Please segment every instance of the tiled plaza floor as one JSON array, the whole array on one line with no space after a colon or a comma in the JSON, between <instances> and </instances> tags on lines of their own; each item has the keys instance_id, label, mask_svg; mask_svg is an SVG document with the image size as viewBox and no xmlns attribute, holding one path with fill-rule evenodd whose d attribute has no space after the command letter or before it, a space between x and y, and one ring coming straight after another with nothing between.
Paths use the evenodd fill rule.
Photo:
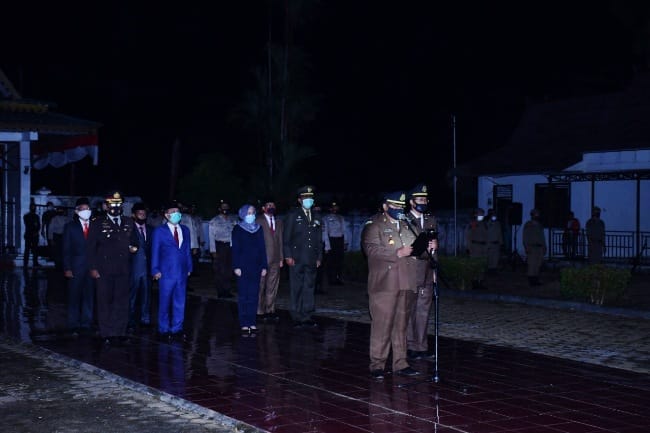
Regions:
<instances>
[{"instance_id":1,"label":"tiled plaza floor","mask_svg":"<svg viewBox=\"0 0 650 433\"><path fill-rule=\"evenodd\" d=\"M140 330L126 347L107 347L92 337L73 338L63 331L64 316L63 287L40 271L36 274L4 273L2 282L0 332L173 395L270 432L391 432L650 432L650 375L458 339L440 337L438 343L439 363L421 360L412 363L422 374L414 378L388 377L379 383L368 376L369 324L319 316L317 329L293 329L285 310L279 322L261 323L257 335L240 335L235 302L193 295L188 296L186 319L187 340L182 343L159 343L153 330ZM438 365L439 382L432 381Z\"/></svg>"}]
</instances>

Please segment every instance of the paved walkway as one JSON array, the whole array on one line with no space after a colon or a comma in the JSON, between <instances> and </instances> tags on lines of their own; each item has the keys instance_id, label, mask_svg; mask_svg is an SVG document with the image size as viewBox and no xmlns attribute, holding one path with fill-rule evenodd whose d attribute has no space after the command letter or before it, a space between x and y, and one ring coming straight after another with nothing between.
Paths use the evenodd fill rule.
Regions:
<instances>
[{"instance_id":1,"label":"paved walkway","mask_svg":"<svg viewBox=\"0 0 650 433\"><path fill-rule=\"evenodd\" d=\"M0 339L0 367L3 371L0 381L0 414L3 418L3 431L38 431L83 432L98 431L216 432L255 431L251 426L205 408L137 384L124 378L36 347ZM441 337L488 344L645 374L650 373L650 320L643 311L598 308L599 313L588 311L586 307L549 300L541 301L510 296L511 302L494 301L498 296L486 293L445 291L441 294L439 333ZM366 291L364 285L348 284L346 286L326 287L327 294L317 295L317 315L355 322L369 323ZM191 280L192 295L205 299L216 298L208 271ZM279 308L286 309L288 302L288 289L283 285L278 301ZM1 298L5 302L16 302L8 289ZM429 331L434 332L435 324L432 319Z\"/></svg>"}]
</instances>

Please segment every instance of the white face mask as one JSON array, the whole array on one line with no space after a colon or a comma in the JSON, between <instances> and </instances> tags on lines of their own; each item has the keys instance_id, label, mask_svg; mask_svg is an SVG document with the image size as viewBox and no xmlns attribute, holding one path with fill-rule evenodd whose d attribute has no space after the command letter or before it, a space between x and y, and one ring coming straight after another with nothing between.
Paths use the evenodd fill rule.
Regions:
<instances>
[{"instance_id":1,"label":"white face mask","mask_svg":"<svg viewBox=\"0 0 650 433\"><path fill-rule=\"evenodd\" d=\"M484 217L483 215L478 215L477 218L478 221L483 221Z\"/></svg>"},{"instance_id":2,"label":"white face mask","mask_svg":"<svg viewBox=\"0 0 650 433\"><path fill-rule=\"evenodd\" d=\"M87 221L91 216L91 210L80 210L82 211L78 211L77 214L81 220Z\"/></svg>"},{"instance_id":3,"label":"white face mask","mask_svg":"<svg viewBox=\"0 0 650 433\"><path fill-rule=\"evenodd\" d=\"M497 219L497 217L496 216L492 216L491 219L491 221L496 221Z\"/></svg>"}]
</instances>

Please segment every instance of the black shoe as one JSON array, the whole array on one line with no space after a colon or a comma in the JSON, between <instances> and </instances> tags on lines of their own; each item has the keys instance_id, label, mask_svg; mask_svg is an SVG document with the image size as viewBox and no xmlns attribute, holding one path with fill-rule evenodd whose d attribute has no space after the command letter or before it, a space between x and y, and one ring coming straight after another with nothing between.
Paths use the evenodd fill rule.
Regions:
<instances>
[{"instance_id":1,"label":"black shoe","mask_svg":"<svg viewBox=\"0 0 650 433\"><path fill-rule=\"evenodd\" d=\"M370 372L371 377L376 380L383 380L384 378L384 370L380 369L375 369Z\"/></svg>"},{"instance_id":2,"label":"black shoe","mask_svg":"<svg viewBox=\"0 0 650 433\"><path fill-rule=\"evenodd\" d=\"M303 323L305 322L295 321L293 321L293 328L294 328L298 329L303 327Z\"/></svg>"},{"instance_id":3,"label":"black shoe","mask_svg":"<svg viewBox=\"0 0 650 433\"><path fill-rule=\"evenodd\" d=\"M422 353L421 351L409 350L411 349L407 350L407 358L410 360L417 360L422 359Z\"/></svg>"},{"instance_id":4,"label":"black shoe","mask_svg":"<svg viewBox=\"0 0 650 433\"><path fill-rule=\"evenodd\" d=\"M259 321L264 322L269 319L270 314L258 314L256 315L257 321Z\"/></svg>"},{"instance_id":5,"label":"black shoe","mask_svg":"<svg viewBox=\"0 0 650 433\"><path fill-rule=\"evenodd\" d=\"M268 316L269 316L269 320L275 321L276 322L280 320L280 318L278 314L276 313L269 313Z\"/></svg>"},{"instance_id":6,"label":"black shoe","mask_svg":"<svg viewBox=\"0 0 650 433\"><path fill-rule=\"evenodd\" d=\"M416 370L411 367L406 367L396 372L396 375L404 377L409 377L419 375L420 373Z\"/></svg>"},{"instance_id":7,"label":"black shoe","mask_svg":"<svg viewBox=\"0 0 650 433\"><path fill-rule=\"evenodd\" d=\"M166 343L170 341L171 334L166 332L162 333L158 333L157 340L160 342Z\"/></svg>"},{"instance_id":8,"label":"black shoe","mask_svg":"<svg viewBox=\"0 0 650 433\"><path fill-rule=\"evenodd\" d=\"M310 328L314 328L318 327L318 325L315 321L311 320L307 320L302 322L303 326Z\"/></svg>"}]
</instances>

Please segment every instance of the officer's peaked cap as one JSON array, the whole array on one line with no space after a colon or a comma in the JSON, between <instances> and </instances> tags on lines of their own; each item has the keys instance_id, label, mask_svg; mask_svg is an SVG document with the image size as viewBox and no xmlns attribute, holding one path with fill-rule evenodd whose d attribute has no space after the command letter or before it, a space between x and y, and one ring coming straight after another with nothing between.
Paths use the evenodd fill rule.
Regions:
<instances>
[{"instance_id":1,"label":"officer's peaked cap","mask_svg":"<svg viewBox=\"0 0 650 433\"><path fill-rule=\"evenodd\" d=\"M113 192L106 197L105 200L109 205L119 205L123 204L123 199L120 193L118 192Z\"/></svg>"},{"instance_id":2,"label":"officer's peaked cap","mask_svg":"<svg viewBox=\"0 0 650 433\"><path fill-rule=\"evenodd\" d=\"M307 185L298 189L297 194L300 197L313 197L314 195L314 187L309 185Z\"/></svg>"},{"instance_id":3,"label":"officer's peaked cap","mask_svg":"<svg viewBox=\"0 0 650 433\"><path fill-rule=\"evenodd\" d=\"M398 206L404 207L406 204L406 194L402 191L396 191L398 192L393 192L385 194L385 202L393 205Z\"/></svg>"},{"instance_id":4,"label":"officer's peaked cap","mask_svg":"<svg viewBox=\"0 0 650 433\"><path fill-rule=\"evenodd\" d=\"M409 194L411 198L420 197L428 197L428 189L426 185L424 184L418 184L416 187L411 190Z\"/></svg>"}]
</instances>

